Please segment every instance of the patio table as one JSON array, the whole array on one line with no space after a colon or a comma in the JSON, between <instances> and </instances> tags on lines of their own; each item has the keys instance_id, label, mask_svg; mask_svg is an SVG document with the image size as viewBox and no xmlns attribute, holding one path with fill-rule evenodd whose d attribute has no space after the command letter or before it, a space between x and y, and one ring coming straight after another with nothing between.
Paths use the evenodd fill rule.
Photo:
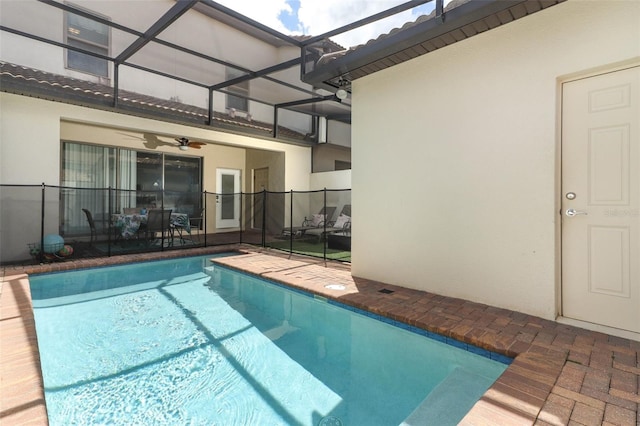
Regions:
<instances>
[{"instance_id":1,"label":"patio table","mask_svg":"<svg viewBox=\"0 0 640 426\"><path fill-rule=\"evenodd\" d=\"M148 215L138 214L111 214L111 223L121 237L127 239L137 234L142 224L146 224L148 219ZM170 223L178 232L181 237L184 230L185 231L190 234L191 232L188 214L184 213L171 213Z\"/></svg>"}]
</instances>

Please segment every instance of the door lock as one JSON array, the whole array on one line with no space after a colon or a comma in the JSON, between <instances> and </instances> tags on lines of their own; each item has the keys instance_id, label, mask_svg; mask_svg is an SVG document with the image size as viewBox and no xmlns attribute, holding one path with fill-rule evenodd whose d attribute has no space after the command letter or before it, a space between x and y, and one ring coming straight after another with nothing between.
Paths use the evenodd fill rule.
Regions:
<instances>
[{"instance_id":1,"label":"door lock","mask_svg":"<svg viewBox=\"0 0 640 426\"><path fill-rule=\"evenodd\" d=\"M584 211L579 211L572 208L570 208L565 211L566 216L573 217L579 215L587 215L588 213Z\"/></svg>"}]
</instances>

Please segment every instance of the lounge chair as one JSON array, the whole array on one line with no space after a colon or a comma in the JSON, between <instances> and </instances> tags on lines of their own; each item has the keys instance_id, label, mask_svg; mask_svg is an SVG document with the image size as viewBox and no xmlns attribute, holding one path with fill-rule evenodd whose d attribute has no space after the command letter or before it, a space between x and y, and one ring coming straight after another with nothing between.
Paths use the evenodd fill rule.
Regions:
<instances>
[{"instance_id":1,"label":"lounge chair","mask_svg":"<svg viewBox=\"0 0 640 426\"><path fill-rule=\"evenodd\" d=\"M301 225L302 226L285 228L281 231L283 236L298 235L304 235L307 230L317 229L315 228L323 227L325 221L331 218L337 207L333 206L325 206L320 210L318 214L315 214L309 217L305 217Z\"/></svg>"},{"instance_id":2,"label":"lounge chair","mask_svg":"<svg viewBox=\"0 0 640 426\"><path fill-rule=\"evenodd\" d=\"M326 235L339 232L346 233L350 233L351 227L351 204L345 204L340 214L336 220L327 222L325 227L324 224L319 227L305 230L304 235L307 236L314 236L318 238L318 241L322 241Z\"/></svg>"}]
</instances>

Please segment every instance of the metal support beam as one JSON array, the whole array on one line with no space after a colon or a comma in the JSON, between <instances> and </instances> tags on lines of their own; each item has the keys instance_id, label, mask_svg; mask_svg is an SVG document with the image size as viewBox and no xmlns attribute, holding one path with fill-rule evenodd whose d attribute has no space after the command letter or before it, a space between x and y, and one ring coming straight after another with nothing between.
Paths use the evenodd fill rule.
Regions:
<instances>
[{"instance_id":1,"label":"metal support beam","mask_svg":"<svg viewBox=\"0 0 640 426\"><path fill-rule=\"evenodd\" d=\"M113 96L113 107L116 108L118 107L119 99L119 64L115 63L114 64L114 75Z\"/></svg>"},{"instance_id":2,"label":"metal support beam","mask_svg":"<svg viewBox=\"0 0 640 426\"><path fill-rule=\"evenodd\" d=\"M274 109L273 131L273 137L276 138L278 137L278 106L275 106Z\"/></svg>"},{"instance_id":3,"label":"metal support beam","mask_svg":"<svg viewBox=\"0 0 640 426\"><path fill-rule=\"evenodd\" d=\"M207 124L210 125L213 123L214 114L213 111L213 90L209 88L208 94L209 92L208 101L208 113Z\"/></svg>"},{"instance_id":4,"label":"metal support beam","mask_svg":"<svg viewBox=\"0 0 640 426\"><path fill-rule=\"evenodd\" d=\"M256 71L249 71L247 75L237 77L226 81L222 83L217 84L210 87L212 90L216 90L231 86L249 80L257 78L279 71L293 67L300 64L301 58L298 57L288 61L269 67Z\"/></svg>"},{"instance_id":5,"label":"metal support beam","mask_svg":"<svg viewBox=\"0 0 640 426\"><path fill-rule=\"evenodd\" d=\"M195 5L199 0L179 0L157 21L140 37L116 57L116 63L121 63L125 61L147 44L160 33Z\"/></svg>"},{"instance_id":6,"label":"metal support beam","mask_svg":"<svg viewBox=\"0 0 640 426\"><path fill-rule=\"evenodd\" d=\"M435 15L435 19L442 23L444 20L444 14L443 16L444 10L444 4L443 0L436 0Z\"/></svg>"},{"instance_id":7,"label":"metal support beam","mask_svg":"<svg viewBox=\"0 0 640 426\"><path fill-rule=\"evenodd\" d=\"M277 104L276 103L275 108L285 108L312 103L320 102L330 100L336 100L340 102L335 95L326 95L328 96L318 97L319 98L306 99Z\"/></svg>"}]
</instances>

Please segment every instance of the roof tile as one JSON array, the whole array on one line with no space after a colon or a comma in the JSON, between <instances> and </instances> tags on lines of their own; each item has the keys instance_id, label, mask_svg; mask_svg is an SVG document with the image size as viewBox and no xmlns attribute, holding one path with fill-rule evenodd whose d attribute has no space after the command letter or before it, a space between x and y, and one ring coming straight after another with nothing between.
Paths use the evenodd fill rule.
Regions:
<instances>
[{"instance_id":1,"label":"roof tile","mask_svg":"<svg viewBox=\"0 0 640 426\"><path fill-rule=\"evenodd\" d=\"M7 82L14 82L24 88L35 87L41 89L38 94L47 93L52 94L52 100L60 100L60 96L64 97L65 93L74 93L81 96L90 104L97 99L106 99L111 103L113 99L113 87L75 78L69 77L6 62L0 60L0 87L2 91L7 91ZM203 124L208 117L208 111L204 108L124 90L119 90L118 104L145 111L152 115L159 111L174 116L178 119L182 118L191 123L196 119ZM214 123L211 127L221 126L226 127L233 126L253 133L272 134L272 124L248 119L237 115L233 117L219 112L214 112ZM279 125L278 130L280 136L291 139L304 140L304 135ZM102 101L99 105L105 105Z\"/></svg>"}]
</instances>

